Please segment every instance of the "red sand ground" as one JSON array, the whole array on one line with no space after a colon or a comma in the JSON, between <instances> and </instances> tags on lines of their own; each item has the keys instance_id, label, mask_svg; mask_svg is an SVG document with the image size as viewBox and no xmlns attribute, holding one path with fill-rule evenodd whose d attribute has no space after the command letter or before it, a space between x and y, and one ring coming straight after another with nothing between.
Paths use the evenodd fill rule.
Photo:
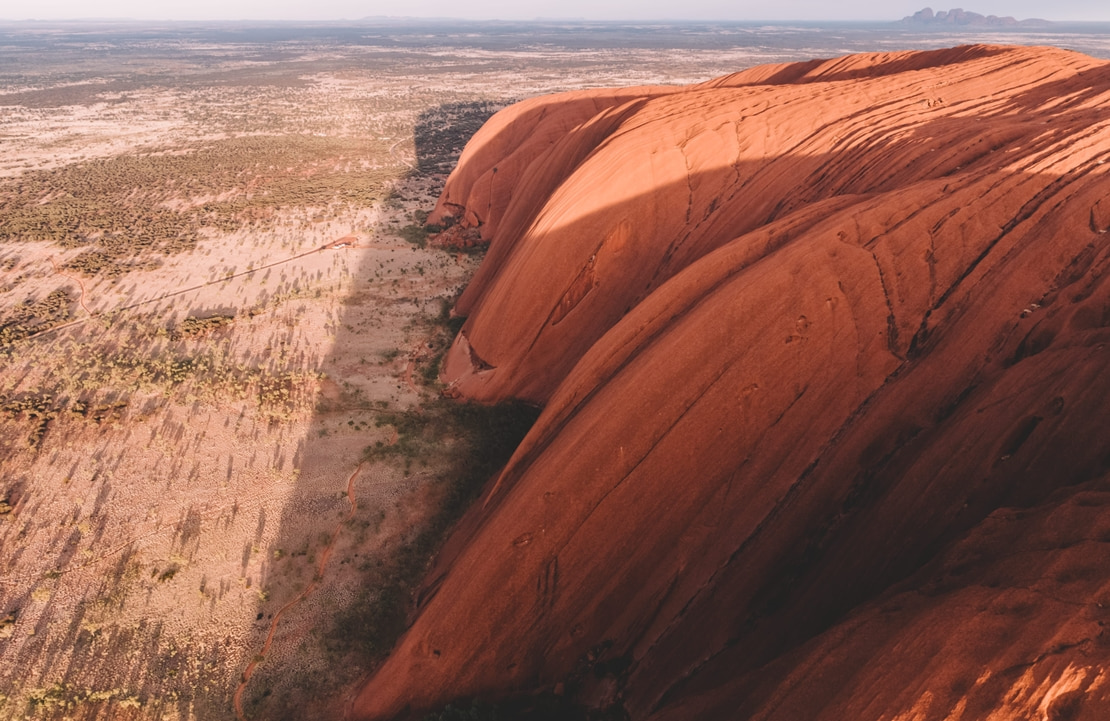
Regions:
<instances>
[{"instance_id":1,"label":"red sand ground","mask_svg":"<svg viewBox=\"0 0 1110 721\"><path fill-rule=\"evenodd\" d=\"M618 702L633 719L1110 718L1110 639L1110 338L1110 64L1052 48L974 46L931 52L874 54L755 69L684 89L641 88L560 95L520 104L498 114L468 146L432 220L451 213L492 240L488 257L456 309L468 318L444 371L455 393L488 402L514 397L545 404L545 411L502 475L458 529L430 575L414 625L357 698L352 716L372 720L419 712L456 699L559 689L596 708Z\"/></svg>"}]
</instances>

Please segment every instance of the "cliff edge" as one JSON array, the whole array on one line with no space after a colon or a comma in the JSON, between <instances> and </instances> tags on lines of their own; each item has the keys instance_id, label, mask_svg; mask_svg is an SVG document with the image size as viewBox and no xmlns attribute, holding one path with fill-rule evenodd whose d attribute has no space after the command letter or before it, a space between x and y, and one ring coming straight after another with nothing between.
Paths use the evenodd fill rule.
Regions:
<instances>
[{"instance_id":1,"label":"cliff edge","mask_svg":"<svg viewBox=\"0 0 1110 721\"><path fill-rule=\"evenodd\" d=\"M426 579L413 625L353 703L352 718L404 718L458 699L549 693L628 719L1110 718L1110 570L1110 63L1054 48L971 46L937 51L872 54L757 68L689 87L589 91L532 100L503 110L468 145L432 219L452 216L490 239L489 255L457 306L467 319L445 362L443 378L455 394L485 402L521 397L545 409L509 464L462 523Z\"/></svg>"}]
</instances>

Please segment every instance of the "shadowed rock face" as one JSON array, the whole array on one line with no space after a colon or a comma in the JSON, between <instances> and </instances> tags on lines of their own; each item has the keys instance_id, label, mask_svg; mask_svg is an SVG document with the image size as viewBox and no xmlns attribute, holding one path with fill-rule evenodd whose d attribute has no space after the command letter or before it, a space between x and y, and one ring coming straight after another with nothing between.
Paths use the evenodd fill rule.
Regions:
<instances>
[{"instance_id":1,"label":"shadowed rock face","mask_svg":"<svg viewBox=\"0 0 1110 721\"><path fill-rule=\"evenodd\" d=\"M445 378L459 394L486 402L515 397L545 404L544 413L499 478L457 531L427 580L416 622L353 705L358 718L386 718L467 697L490 697L562 687L597 707L617 703L634 719L1108 718L1110 598L1110 162L1110 64L1056 49L973 46L933 52L866 55L755 69L692 87L575 93L522 103L499 113L475 136L443 193L438 214L453 213L491 238L490 254L458 305L468 319L445 364Z\"/></svg>"}]
</instances>

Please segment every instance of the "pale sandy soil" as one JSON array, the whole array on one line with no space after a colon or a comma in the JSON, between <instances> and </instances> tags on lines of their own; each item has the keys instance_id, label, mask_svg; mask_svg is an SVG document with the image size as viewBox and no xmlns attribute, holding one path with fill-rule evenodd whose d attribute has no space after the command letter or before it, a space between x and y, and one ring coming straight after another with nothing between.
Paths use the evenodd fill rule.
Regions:
<instances>
[{"instance_id":1,"label":"pale sandy soil","mask_svg":"<svg viewBox=\"0 0 1110 721\"><path fill-rule=\"evenodd\" d=\"M24 445L30 422L6 421L0 473L14 509L0 521L0 599L17 617L1 647L0 680L6 698L0 718L21 718L29 707L39 711L135 705L142 718L228 718L235 682L268 631L268 615L308 582L334 520L349 509L345 487L367 444L389 439L391 429L374 427L374 403L409 409L421 399L404 381L406 358L423 340L414 323L439 311L437 299L449 297L469 273L473 262L439 251L421 250L384 230L411 207L429 202L425 180L420 188L402 187L417 200L367 209L302 230L280 229L261 238L239 233L203 241L192 254L172 257L157 271L128 274L118 281L86 279L87 303L95 313L134 304L256 265L273 263L353 234L358 247L331 249L126 311L106 330L97 320L26 342L1 381L8 396L36 386L60 370L48 361L76 338L92 342L131 322L147 329L171 327L187 315L235 312L236 321L201 341L232 363L296 374L293 398L271 417L252 389L206 388L206 377L191 378L174 391L153 387L136 392L120 415L99 423L65 414L52 422L37 450ZM266 665L320 668L328 661L309 637L322 617L353 598L359 575L342 573L356 556L370 557L406 530L408 514L418 512L425 473L407 474L394 464L364 466L353 486L359 509L329 564L323 586L286 617ZM54 248L24 246L18 269L44 288L73 282L52 272L49 257L66 258Z\"/></svg>"},{"instance_id":2,"label":"pale sandy soil","mask_svg":"<svg viewBox=\"0 0 1110 721\"><path fill-rule=\"evenodd\" d=\"M149 87L54 107L7 106L0 116L0 178L133 152L188 153L205 142L254 134L367 138L366 150L348 162L354 171L378 168L377 182L393 186L392 198L360 205L284 208L263 225L228 231L204 229L194 250L158 257L158 266L108 278L58 269L85 250L29 241L0 244L0 315L60 288L71 292L69 326L17 343L0 362L0 401L44 395L58 409L38 443L31 442L41 421L31 413L0 416L0 533L0 719L53 718L235 719L233 697L249 664L256 662L240 698L245 718L296 718L339 711L349 686L365 676L365 663L335 636L346 632L336 621L375 594L375 569L414 535L437 506L449 453L362 464L364 448L396 439L382 413L412 411L434 393L413 380L414 361L433 355L425 343L437 316L474 270L476 257L414 246L397 235L419 209L430 210L443 176L401 177L419 163L413 129L435 105L549 90L546 80L504 72L486 77L451 72L431 83L352 69L311 73L289 87ZM175 335L186 317L235 316L230 324L193 338ZM213 197L176 197L164 203L178 209L243 193L233 188ZM167 381L168 363L203 358L208 365ZM66 410L79 398L103 409L84 416ZM347 247L318 250L352 235ZM258 658L272 627L272 646ZM312 593L288 607L311 583ZM325 548L335 548L321 569Z\"/></svg>"}]
</instances>

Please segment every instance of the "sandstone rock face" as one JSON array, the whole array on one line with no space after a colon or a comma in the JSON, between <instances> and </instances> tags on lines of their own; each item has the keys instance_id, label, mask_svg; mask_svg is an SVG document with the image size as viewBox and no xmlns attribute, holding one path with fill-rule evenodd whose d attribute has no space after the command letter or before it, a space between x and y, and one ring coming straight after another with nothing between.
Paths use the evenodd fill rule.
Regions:
<instances>
[{"instance_id":1,"label":"sandstone rock face","mask_svg":"<svg viewBox=\"0 0 1110 721\"><path fill-rule=\"evenodd\" d=\"M438 208L488 232L491 251L457 309L469 317L445 364L445 380L461 395L483 401L523 398L546 406L535 427L444 552L426 582L416 622L352 706L358 718L392 718L468 697L490 698L560 688L595 706L618 705L633 719L1107 718L1110 602L1110 83L1110 64L1056 49L974 46L934 52L875 54L756 69L684 89L647 88L560 96L507 108L473 139Z\"/></svg>"}]
</instances>

